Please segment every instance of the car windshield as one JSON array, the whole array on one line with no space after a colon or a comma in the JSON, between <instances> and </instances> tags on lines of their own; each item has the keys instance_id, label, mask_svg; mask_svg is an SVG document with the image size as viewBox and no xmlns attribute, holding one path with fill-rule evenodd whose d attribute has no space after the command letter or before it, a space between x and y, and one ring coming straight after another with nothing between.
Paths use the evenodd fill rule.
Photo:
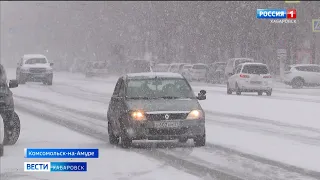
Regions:
<instances>
[{"instance_id":1,"label":"car windshield","mask_svg":"<svg viewBox=\"0 0 320 180\"><path fill-rule=\"evenodd\" d=\"M246 59L239 59L241 60L236 60L235 63L235 67L236 67L240 64L248 62L252 62L252 60Z\"/></svg>"},{"instance_id":2,"label":"car windshield","mask_svg":"<svg viewBox=\"0 0 320 180\"><path fill-rule=\"evenodd\" d=\"M199 64L197 65L193 65L193 69L206 69L206 65L203 65Z\"/></svg>"},{"instance_id":3,"label":"car windshield","mask_svg":"<svg viewBox=\"0 0 320 180\"><path fill-rule=\"evenodd\" d=\"M155 99L162 98L166 99L187 98L195 98L195 96L190 86L185 79L171 78L154 78L150 79L132 79L128 81L127 86L126 93L126 97L130 99Z\"/></svg>"},{"instance_id":4,"label":"car windshield","mask_svg":"<svg viewBox=\"0 0 320 180\"><path fill-rule=\"evenodd\" d=\"M44 58L30 58L32 59L28 59L25 63L26 64L46 64L47 62L48 61Z\"/></svg>"},{"instance_id":5,"label":"car windshield","mask_svg":"<svg viewBox=\"0 0 320 180\"><path fill-rule=\"evenodd\" d=\"M267 67L263 65L245 65L242 71L242 73L251 74L269 74L269 72Z\"/></svg>"}]
</instances>

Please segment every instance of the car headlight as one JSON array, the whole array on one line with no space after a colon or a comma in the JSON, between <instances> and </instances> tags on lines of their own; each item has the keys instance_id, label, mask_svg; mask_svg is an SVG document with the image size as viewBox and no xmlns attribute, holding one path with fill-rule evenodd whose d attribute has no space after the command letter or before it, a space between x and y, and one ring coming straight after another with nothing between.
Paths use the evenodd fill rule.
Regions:
<instances>
[{"instance_id":1,"label":"car headlight","mask_svg":"<svg viewBox=\"0 0 320 180\"><path fill-rule=\"evenodd\" d=\"M187 119L190 120L202 119L203 117L203 111L201 110L193 110L188 114Z\"/></svg>"},{"instance_id":2,"label":"car headlight","mask_svg":"<svg viewBox=\"0 0 320 180\"><path fill-rule=\"evenodd\" d=\"M54 72L52 71L54 70L50 69L45 70L49 73Z\"/></svg>"},{"instance_id":3,"label":"car headlight","mask_svg":"<svg viewBox=\"0 0 320 180\"><path fill-rule=\"evenodd\" d=\"M133 120L139 121L142 121L146 120L145 113L142 111L136 110L138 111L132 111L131 110L130 115Z\"/></svg>"}]
</instances>

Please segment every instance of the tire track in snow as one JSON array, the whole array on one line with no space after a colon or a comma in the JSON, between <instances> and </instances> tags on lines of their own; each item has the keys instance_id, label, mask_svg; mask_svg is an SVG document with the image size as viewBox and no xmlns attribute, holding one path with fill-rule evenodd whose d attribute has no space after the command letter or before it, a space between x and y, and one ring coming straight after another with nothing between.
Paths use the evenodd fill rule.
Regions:
<instances>
[{"instance_id":1,"label":"tire track in snow","mask_svg":"<svg viewBox=\"0 0 320 180\"><path fill-rule=\"evenodd\" d=\"M320 177L320 172L306 170L302 168L289 165L279 162L267 159L253 155L244 153L233 149L210 143L207 143L207 146L204 148L206 152L211 153L218 151L222 151L222 153L227 155L230 154L237 155L246 159L252 160L262 164L266 164L271 166L275 166L290 172L294 172L305 176L314 177ZM147 147L144 145L138 145L134 147L139 149L143 148L148 149L156 153L158 159L162 159L165 154L166 158L170 159L170 162L177 159L178 156L181 159L186 159L186 157L181 155L181 152L173 150L172 151L172 147L177 147L175 144L165 145L157 145L157 148L167 148L171 151L155 150L151 144L151 147ZM70 126L76 128L76 131L84 134L88 135L87 132L81 132L86 130L86 129L90 130L89 135L93 132L95 133L94 136L100 138L102 133L104 138L103 137L104 142L107 139L108 135L102 131L96 132L100 130L92 130L92 125L90 128L75 122L71 122ZM190 156L189 161L194 161L200 166L209 166L210 163L200 159L195 156ZM88 118L92 118L92 113L82 112L82 113L76 110L72 113L76 113L82 116L87 116ZM60 121L68 121L69 125L71 120L61 120L66 114L62 113L61 117L54 117L60 119L57 123L65 123ZM46 116L41 115L41 117L47 119L47 116L51 114L45 112ZM59 108L66 112L70 110L63 107ZM77 120L82 121L86 121L86 118L77 118ZM192 166L192 162L188 162L186 166ZM182 145L178 146L179 147L183 147L188 148L189 146ZM28 98L24 100L32 101L32 98ZM35 100L35 102L43 103L43 101ZM146 152L140 151L138 152L143 154ZM252 163L245 163L246 165L250 164L253 166ZM251 167L250 169L256 168L258 167ZM51 105L50 103L46 103L44 104ZM99 124L95 124L96 126L100 126ZM172 159L172 155L176 157ZM52 116L55 113L51 112ZM171 159L167 157L170 155ZM59 106L55 105L58 109ZM39 110L38 113L43 111ZM104 129L107 129L105 125ZM258 170L262 172L264 170ZM97 119L100 121L102 119ZM102 120L102 121L107 122L103 120Z\"/></svg>"},{"instance_id":2,"label":"tire track in snow","mask_svg":"<svg viewBox=\"0 0 320 180\"><path fill-rule=\"evenodd\" d=\"M161 161L164 161L171 166L175 167L178 169L183 170L191 174L201 177L209 175L215 180L226 180L224 179L233 180L246 180L241 178L234 175L228 174L224 172L204 166L191 162L185 160L177 157L173 155L167 154L156 149L153 148L139 149L139 147L135 149L126 150L130 152L135 152L144 155L148 155L148 156ZM69 120L67 118L59 117L55 116L55 114L45 113L36 109L27 108L18 104L17 103L16 108L20 110L31 114L39 117L43 119L57 124L65 127L69 129L89 136L102 141L106 141L107 137L107 133L98 132L90 127L84 126ZM163 147L168 149L171 146L169 142L169 147Z\"/></svg>"}]
</instances>

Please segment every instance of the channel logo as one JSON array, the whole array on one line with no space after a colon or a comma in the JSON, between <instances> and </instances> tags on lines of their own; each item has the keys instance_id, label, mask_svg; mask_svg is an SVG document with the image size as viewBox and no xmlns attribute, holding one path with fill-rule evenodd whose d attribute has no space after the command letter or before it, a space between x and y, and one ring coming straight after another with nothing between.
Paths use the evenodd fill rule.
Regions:
<instances>
[{"instance_id":1,"label":"channel logo","mask_svg":"<svg viewBox=\"0 0 320 180\"><path fill-rule=\"evenodd\" d=\"M256 17L259 19L296 19L297 15L296 9L257 9L256 13Z\"/></svg>"},{"instance_id":2,"label":"channel logo","mask_svg":"<svg viewBox=\"0 0 320 180\"><path fill-rule=\"evenodd\" d=\"M312 26L313 32L320 32L320 19L313 19L312 22Z\"/></svg>"}]
</instances>

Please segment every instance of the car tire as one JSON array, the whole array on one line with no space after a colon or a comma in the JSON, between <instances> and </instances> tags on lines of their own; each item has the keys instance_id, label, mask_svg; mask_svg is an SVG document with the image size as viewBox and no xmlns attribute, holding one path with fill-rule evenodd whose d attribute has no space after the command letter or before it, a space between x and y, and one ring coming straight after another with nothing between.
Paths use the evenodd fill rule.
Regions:
<instances>
[{"instance_id":1,"label":"car tire","mask_svg":"<svg viewBox=\"0 0 320 180\"><path fill-rule=\"evenodd\" d=\"M272 90L268 91L266 93L267 96L271 96L272 94Z\"/></svg>"},{"instance_id":2,"label":"car tire","mask_svg":"<svg viewBox=\"0 0 320 180\"><path fill-rule=\"evenodd\" d=\"M186 143L188 140L188 138L186 138L182 137L184 138L179 138L178 141L180 143Z\"/></svg>"},{"instance_id":3,"label":"car tire","mask_svg":"<svg viewBox=\"0 0 320 180\"><path fill-rule=\"evenodd\" d=\"M20 122L19 116L18 116L16 112L13 112L13 114L10 113L9 115L7 114L1 114L4 121L4 134L3 145L14 145L18 141L20 134L21 127Z\"/></svg>"},{"instance_id":4,"label":"car tire","mask_svg":"<svg viewBox=\"0 0 320 180\"><path fill-rule=\"evenodd\" d=\"M227 83L227 94L230 94L228 95L232 94L232 91L229 86L229 83Z\"/></svg>"},{"instance_id":5,"label":"car tire","mask_svg":"<svg viewBox=\"0 0 320 180\"><path fill-rule=\"evenodd\" d=\"M4 148L3 144L0 144L0 156L1 158L4 154Z\"/></svg>"},{"instance_id":6,"label":"car tire","mask_svg":"<svg viewBox=\"0 0 320 180\"><path fill-rule=\"evenodd\" d=\"M204 135L196 137L195 139L194 137L194 145L197 147L205 146L206 142L206 136L204 133Z\"/></svg>"},{"instance_id":7,"label":"car tire","mask_svg":"<svg viewBox=\"0 0 320 180\"><path fill-rule=\"evenodd\" d=\"M108 124L108 131L109 143L113 145L115 145L119 144L119 137L115 136L113 132L111 123L109 121Z\"/></svg>"},{"instance_id":8,"label":"car tire","mask_svg":"<svg viewBox=\"0 0 320 180\"><path fill-rule=\"evenodd\" d=\"M49 79L47 79L46 84L50 86L53 84L53 79L51 78Z\"/></svg>"},{"instance_id":9,"label":"car tire","mask_svg":"<svg viewBox=\"0 0 320 180\"><path fill-rule=\"evenodd\" d=\"M132 145L132 139L128 137L126 133L122 133L121 138L121 144L123 148L130 148Z\"/></svg>"},{"instance_id":10,"label":"car tire","mask_svg":"<svg viewBox=\"0 0 320 180\"><path fill-rule=\"evenodd\" d=\"M291 83L292 83L292 88L297 89L299 89L303 87L304 85L304 80L302 78L298 77L299 78L294 78Z\"/></svg>"},{"instance_id":11,"label":"car tire","mask_svg":"<svg viewBox=\"0 0 320 180\"><path fill-rule=\"evenodd\" d=\"M241 95L241 91L237 83L236 86L236 93L237 95Z\"/></svg>"},{"instance_id":12,"label":"car tire","mask_svg":"<svg viewBox=\"0 0 320 180\"><path fill-rule=\"evenodd\" d=\"M258 96L262 96L263 92L262 91L258 91Z\"/></svg>"}]
</instances>

